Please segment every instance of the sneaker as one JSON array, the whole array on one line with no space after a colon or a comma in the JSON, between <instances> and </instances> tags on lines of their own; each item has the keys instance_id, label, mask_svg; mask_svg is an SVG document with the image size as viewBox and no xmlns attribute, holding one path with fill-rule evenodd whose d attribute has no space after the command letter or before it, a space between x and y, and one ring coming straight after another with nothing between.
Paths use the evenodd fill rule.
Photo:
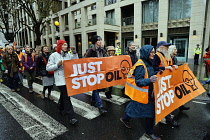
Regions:
<instances>
[{"instance_id":1,"label":"sneaker","mask_svg":"<svg viewBox=\"0 0 210 140\"><path fill-rule=\"evenodd\" d=\"M45 94L42 92L40 96L43 100L45 98Z\"/></svg>"},{"instance_id":2,"label":"sneaker","mask_svg":"<svg viewBox=\"0 0 210 140\"><path fill-rule=\"evenodd\" d=\"M20 88L17 88L16 91L19 92L20 90Z\"/></svg>"},{"instance_id":3,"label":"sneaker","mask_svg":"<svg viewBox=\"0 0 210 140\"><path fill-rule=\"evenodd\" d=\"M15 92L15 89L11 89L12 92Z\"/></svg>"},{"instance_id":4,"label":"sneaker","mask_svg":"<svg viewBox=\"0 0 210 140\"><path fill-rule=\"evenodd\" d=\"M181 111L185 110L189 110L190 108L191 107L186 107L183 105L179 107L180 112Z\"/></svg>"},{"instance_id":5,"label":"sneaker","mask_svg":"<svg viewBox=\"0 0 210 140\"><path fill-rule=\"evenodd\" d=\"M129 122L128 121L124 121L121 117L120 120L125 126L126 127L130 129L131 128L132 128Z\"/></svg>"},{"instance_id":6,"label":"sneaker","mask_svg":"<svg viewBox=\"0 0 210 140\"><path fill-rule=\"evenodd\" d=\"M178 127L180 124L174 120L170 120L172 121L167 121L165 122L173 127Z\"/></svg>"},{"instance_id":7,"label":"sneaker","mask_svg":"<svg viewBox=\"0 0 210 140\"><path fill-rule=\"evenodd\" d=\"M99 109L99 112L101 115L107 112L106 110L105 110L101 107L97 109Z\"/></svg>"},{"instance_id":8,"label":"sneaker","mask_svg":"<svg viewBox=\"0 0 210 140\"><path fill-rule=\"evenodd\" d=\"M32 94L33 92L33 88L29 88L29 93Z\"/></svg>"},{"instance_id":9,"label":"sneaker","mask_svg":"<svg viewBox=\"0 0 210 140\"><path fill-rule=\"evenodd\" d=\"M74 125L77 121L78 123L78 120L74 118L75 119L71 119L70 122L70 124Z\"/></svg>"},{"instance_id":10,"label":"sneaker","mask_svg":"<svg viewBox=\"0 0 210 140\"><path fill-rule=\"evenodd\" d=\"M53 101L54 100L50 94L48 97L49 100Z\"/></svg>"},{"instance_id":11,"label":"sneaker","mask_svg":"<svg viewBox=\"0 0 210 140\"><path fill-rule=\"evenodd\" d=\"M157 136L158 135L153 134L149 135L145 133L144 133L143 137L144 136L147 138L149 138L149 140L160 140L162 139Z\"/></svg>"}]
</instances>

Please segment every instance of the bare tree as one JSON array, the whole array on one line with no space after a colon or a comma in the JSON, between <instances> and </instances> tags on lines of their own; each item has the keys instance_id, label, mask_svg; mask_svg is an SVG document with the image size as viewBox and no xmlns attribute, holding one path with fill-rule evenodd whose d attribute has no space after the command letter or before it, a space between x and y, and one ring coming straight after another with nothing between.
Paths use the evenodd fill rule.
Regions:
<instances>
[{"instance_id":1,"label":"bare tree","mask_svg":"<svg viewBox=\"0 0 210 140\"><path fill-rule=\"evenodd\" d=\"M26 17L21 17L18 15L16 15L16 18L19 22L20 23L25 26L30 30L34 32L36 36L36 40L35 44L38 45L42 44L41 43L41 36L43 31L45 27L45 25L44 23L46 22L45 18L49 16L51 11L52 11L54 6L54 1L56 0L13 0L13 2L16 6L15 8L21 11L21 10L28 15L28 17L31 23L31 25L28 24L24 21L26 21Z\"/></svg>"},{"instance_id":2,"label":"bare tree","mask_svg":"<svg viewBox=\"0 0 210 140\"><path fill-rule=\"evenodd\" d=\"M19 29L17 27L17 22L12 20L14 14L13 11L14 10L13 7L14 7L12 2L10 1L12 0L0 0L0 33L1 31L4 35L7 41L12 42L13 42L15 36Z\"/></svg>"}]
</instances>

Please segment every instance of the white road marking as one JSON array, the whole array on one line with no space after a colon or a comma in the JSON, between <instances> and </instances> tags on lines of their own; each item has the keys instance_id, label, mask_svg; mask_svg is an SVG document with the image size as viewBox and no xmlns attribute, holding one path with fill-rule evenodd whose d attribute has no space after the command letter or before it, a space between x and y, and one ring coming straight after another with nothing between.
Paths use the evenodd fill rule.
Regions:
<instances>
[{"instance_id":1,"label":"white road marking","mask_svg":"<svg viewBox=\"0 0 210 140\"><path fill-rule=\"evenodd\" d=\"M71 97L71 101L74 108L74 111L81 116L91 120L92 119L96 118L96 117L100 116L100 114L98 110L98 108L97 108L77 99L73 97ZM40 91L42 91L43 87L42 85L35 83L33 83L33 90L39 94L41 94ZM52 90L51 95L54 99L54 102L58 103L59 98L60 94L58 91L53 91ZM28 87L27 85L27 81L25 78L23 81L23 85L26 87Z\"/></svg>"},{"instance_id":2,"label":"white road marking","mask_svg":"<svg viewBox=\"0 0 210 140\"><path fill-rule=\"evenodd\" d=\"M34 140L47 139L52 139L57 136L62 134L68 130L67 128L58 122L41 110L15 92L11 92L9 88L2 84L0 87L1 94L0 95L0 102L4 107L23 128Z\"/></svg>"},{"instance_id":3,"label":"white road marking","mask_svg":"<svg viewBox=\"0 0 210 140\"><path fill-rule=\"evenodd\" d=\"M112 95L112 98L111 99L107 99L104 92L100 92L99 94L102 100L105 100L113 103L119 105L121 105L129 101L130 101L130 99L122 97L116 95ZM86 92L88 93L84 93L91 96L92 94L92 92Z\"/></svg>"},{"instance_id":4,"label":"white road marking","mask_svg":"<svg viewBox=\"0 0 210 140\"><path fill-rule=\"evenodd\" d=\"M203 102L194 101L191 102L202 104L207 104Z\"/></svg>"}]
</instances>

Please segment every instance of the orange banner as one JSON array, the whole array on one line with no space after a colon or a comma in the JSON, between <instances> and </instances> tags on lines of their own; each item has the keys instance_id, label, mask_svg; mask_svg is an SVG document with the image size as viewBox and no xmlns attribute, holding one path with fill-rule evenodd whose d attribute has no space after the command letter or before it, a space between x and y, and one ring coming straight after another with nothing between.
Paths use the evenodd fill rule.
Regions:
<instances>
[{"instance_id":1,"label":"orange banner","mask_svg":"<svg viewBox=\"0 0 210 140\"><path fill-rule=\"evenodd\" d=\"M104 88L116 85L123 84L126 82L126 76L132 66L132 64L130 56L126 55L119 55L121 56L116 56L100 58L86 58L70 60L64 61L64 75L65 77L68 94L70 96L86 92Z\"/></svg>"},{"instance_id":2,"label":"orange banner","mask_svg":"<svg viewBox=\"0 0 210 140\"><path fill-rule=\"evenodd\" d=\"M198 80L196 78L188 66L188 64L185 64L181 66L176 70L171 71L167 70L166 70L161 74L157 73L158 79L154 84L155 103L156 107L156 124L160 121L167 115L169 114L177 108L204 92L205 92L205 90Z\"/></svg>"}]
</instances>

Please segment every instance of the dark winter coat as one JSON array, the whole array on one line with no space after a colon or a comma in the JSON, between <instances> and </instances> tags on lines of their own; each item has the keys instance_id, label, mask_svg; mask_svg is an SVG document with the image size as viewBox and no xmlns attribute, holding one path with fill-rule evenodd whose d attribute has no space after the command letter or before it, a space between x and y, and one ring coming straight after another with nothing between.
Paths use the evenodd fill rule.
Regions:
<instances>
[{"instance_id":1,"label":"dark winter coat","mask_svg":"<svg viewBox=\"0 0 210 140\"><path fill-rule=\"evenodd\" d=\"M27 72L33 72L35 70L36 66L36 58L34 55L34 62L32 59L32 54L30 53L26 53L27 57L27 62L25 61L26 59L25 60L25 55L22 56L22 63L25 68L24 71ZM32 71L31 69L30 71L30 67L33 67Z\"/></svg>"},{"instance_id":2,"label":"dark winter coat","mask_svg":"<svg viewBox=\"0 0 210 140\"><path fill-rule=\"evenodd\" d=\"M13 73L19 72L18 71L18 67L19 69L20 65L18 57L16 53L12 52L12 54L6 53L3 57L3 64L5 69L10 71L10 76L13 77Z\"/></svg>"},{"instance_id":3,"label":"dark winter coat","mask_svg":"<svg viewBox=\"0 0 210 140\"><path fill-rule=\"evenodd\" d=\"M47 60L45 61L48 62L48 60L50 55L48 52L46 55L44 53L40 54L37 58L36 65L36 70L37 76L50 76L48 73L47 69L46 71L46 65L48 64L45 64L43 57Z\"/></svg>"},{"instance_id":4,"label":"dark winter coat","mask_svg":"<svg viewBox=\"0 0 210 140\"><path fill-rule=\"evenodd\" d=\"M134 73L136 85L140 87L145 86L149 86L149 100L148 104L144 104L134 101L132 101L127 105L126 112L127 115L132 118L154 118L155 116L155 110L153 92L153 84L154 83L150 82L150 78L144 79L145 71L143 66L138 66L134 71ZM140 57L146 65L148 73L148 77L150 77L154 75L155 74L152 61L148 58L150 54L150 53L154 47L150 45L146 45L142 47L140 51Z\"/></svg>"},{"instance_id":5,"label":"dark winter coat","mask_svg":"<svg viewBox=\"0 0 210 140\"><path fill-rule=\"evenodd\" d=\"M134 65L138 60L136 53L136 50L132 51L130 51L128 47L126 47L124 55L129 55L131 57L132 65Z\"/></svg>"},{"instance_id":6,"label":"dark winter coat","mask_svg":"<svg viewBox=\"0 0 210 140\"><path fill-rule=\"evenodd\" d=\"M93 47L88 49L87 54L86 52L85 58L92 57L105 57L106 56L106 52L103 48L99 47L101 48L97 48L96 46Z\"/></svg>"}]
</instances>

